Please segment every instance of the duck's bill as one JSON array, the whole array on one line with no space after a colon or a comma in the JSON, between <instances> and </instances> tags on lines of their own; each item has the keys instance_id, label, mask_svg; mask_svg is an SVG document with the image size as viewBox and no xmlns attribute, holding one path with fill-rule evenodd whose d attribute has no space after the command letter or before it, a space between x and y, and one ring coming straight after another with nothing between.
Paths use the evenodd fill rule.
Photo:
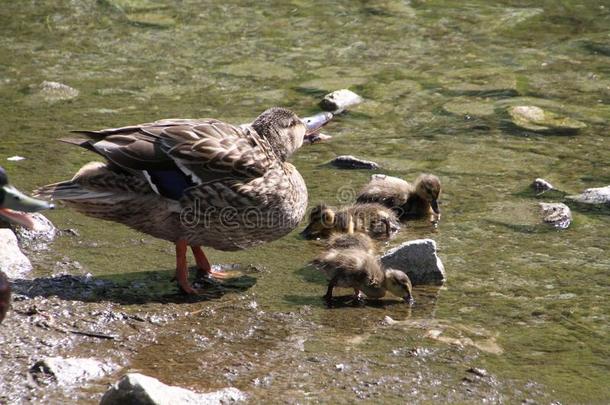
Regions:
<instances>
[{"instance_id":1,"label":"duck's bill","mask_svg":"<svg viewBox=\"0 0 610 405\"><path fill-rule=\"evenodd\" d=\"M330 136L318 133L320 132L318 131L332 119L334 115L329 112L322 112L312 116L303 118L302 120L306 127L306 133L304 139L304 143L309 144L320 142L327 139L331 138Z\"/></svg>"},{"instance_id":2,"label":"duck's bill","mask_svg":"<svg viewBox=\"0 0 610 405\"><path fill-rule=\"evenodd\" d=\"M35 225L32 219L26 212L36 212L47 209L54 208L53 204L27 196L12 186L6 185L2 187L4 196L2 202L2 208L0 208L0 216L10 221L21 225L31 229Z\"/></svg>"},{"instance_id":3,"label":"duck's bill","mask_svg":"<svg viewBox=\"0 0 610 405\"><path fill-rule=\"evenodd\" d=\"M440 211L437 200L432 200L430 203L432 209L435 214L440 214Z\"/></svg>"},{"instance_id":4,"label":"duck's bill","mask_svg":"<svg viewBox=\"0 0 610 405\"><path fill-rule=\"evenodd\" d=\"M22 226L28 229L32 229L35 227L35 223L30 215L26 213L12 210L7 208L0 208L0 219L4 219L9 222L17 224Z\"/></svg>"}]
</instances>

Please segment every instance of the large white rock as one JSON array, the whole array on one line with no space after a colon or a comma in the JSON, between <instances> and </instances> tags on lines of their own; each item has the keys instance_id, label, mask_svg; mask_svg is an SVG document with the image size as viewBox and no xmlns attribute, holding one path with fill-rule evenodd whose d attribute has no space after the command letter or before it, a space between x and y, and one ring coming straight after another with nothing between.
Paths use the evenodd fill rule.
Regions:
<instances>
[{"instance_id":1,"label":"large white rock","mask_svg":"<svg viewBox=\"0 0 610 405\"><path fill-rule=\"evenodd\" d=\"M380 258L384 268L392 268L400 270L406 273L409 277L413 285L426 284L441 285L445 280L445 271L441 260L437 255L437 249L436 242L431 239L417 239L419 240L408 241L388 251Z\"/></svg>"},{"instance_id":2,"label":"large white rock","mask_svg":"<svg viewBox=\"0 0 610 405\"><path fill-rule=\"evenodd\" d=\"M246 394L235 388L228 388L208 393L197 393L183 388L166 385L154 378L137 373L128 373L110 388L103 396L100 405L121 405L125 404L136 405L217 405L238 402L246 399Z\"/></svg>"},{"instance_id":3,"label":"large white rock","mask_svg":"<svg viewBox=\"0 0 610 405\"><path fill-rule=\"evenodd\" d=\"M320 103L321 108L327 111L331 111L335 114L339 114L348 108L355 105L362 103L363 100L362 97L348 89L340 89L325 95L323 99Z\"/></svg>"},{"instance_id":4,"label":"large white rock","mask_svg":"<svg viewBox=\"0 0 610 405\"><path fill-rule=\"evenodd\" d=\"M31 367L30 371L32 374L39 375L51 376L58 384L71 386L80 383L101 378L113 370L114 365L107 365L99 361L88 358L74 358L48 357L38 361Z\"/></svg>"},{"instance_id":5,"label":"large white rock","mask_svg":"<svg viewBox=\"0 0 610 405\"><path fill-rule=\"evenodd\" d=\"M586 204L605 206L610 207L610 185L598 188L591 188L584 190L581 194L577 195L567 196L568 199L581 203Z\"/></svg>"},{"instance_id":6,"label":"large white rock","mask_svg":"<svg viewBox=\"0 0 610 405\"><path fill-rule=\"evenodd\" d=\"M11 229L5 228L0 229L0 270L5 272L9 278L15 278L21 277L33 269L29 260L21 251L18 245L17 238Z\"/></svg>"},{"instance_id":7,"label":"large white rock","mask_svg":"<svg viewBox=\"0 0 610 405\"><path fill-rule=\"evenodd\" d=\"M51 221L42 214L40 213L29 214L34 223L33 229L29 229L18 225L14 227L14 231L20 243L26 248L32 250L42 250L48 248L48 243L52 242L55 238L57 233L57 230Z\"/></svg>"}]
</instances>

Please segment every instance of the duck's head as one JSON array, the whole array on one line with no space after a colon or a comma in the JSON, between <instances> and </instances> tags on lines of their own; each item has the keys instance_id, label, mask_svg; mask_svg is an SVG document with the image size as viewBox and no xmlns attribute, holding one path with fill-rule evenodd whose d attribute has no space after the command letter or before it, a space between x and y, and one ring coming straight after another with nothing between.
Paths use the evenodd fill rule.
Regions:
<instances>
[{"instance_id":1,"label":"duck's head","mask_svg":"<svg viewBox=\"0 0 610 405\"><path fill-rule=\"evenodd\" d=\"M51 208L54 206L47 202L30 197L22 193L8 183L8 177L4 169L0 167L0 217L19 224L28 228L32 228L34 224L30 216L24 212L35 212Z\"/></svg>"},{"instance_id":2,"label":"duck's head","mask_svg":"<svg viewBox=\"0 0 610 405\"><path fill-rule=\"evenodd\" d=\"M295 113L285 108L278 107L274 107L267 110L257 117L251 125L256 132L267 140L278 157L283 161L287 160L294 152L302 146L305 138L313 135L332 118L333 114L326 112L320 113L313 116L302 119L298 117Z\"/></svg>"},{"instance_id":3,"label":"duck's head","mask_svg":"<svg viewBox=\"0 0 610 405\"><path fill-rule=\"evenodd\" d=\"M408 276L403 272L399 270L391 269L387 269L385 272L385 279L384 284L386 289L391 292L394 296L402 297L405 302L412 305L415 301L412 297L412 285L410 280Z\"/></svg>"},{"instance_id":4,"label":"duck's head","mask_svg":"<svg viewBox=\"0 0 610 405\"><path fill-rule=\"evenodd\" d=\"M372 239L364 233L360 232L355 232L351 234L341 233L333 234L327 242L327 249L358 249L373 254L375 249L375 245Z\"/></svg>"},{"instance_id":5,"label":"duck's head","mask_svg":"<svg viewBox=\"0 0 610 405\"><path fill-rule=\"evenodd\" d=\"M421 174L417 179L415 185L415 193L420 197L425 200L429 202L431 207L435 214L440 214L440 210L438 205L438 201L441 191L441 185L440 180L437 176L429 174Z\"/></svg>"},{"instance_id":6,"label":"duck's head","mask_svg":"<svg viewBox=\"0 0 610 405\"><path fill-rule=\"evenodd\" d=\"M309 217L309 223L305 229L300 233L306 239L326 238L331 234L335 226L335 210L325 204L319 204L311 210Z\"/></svg>"}]
</instances>

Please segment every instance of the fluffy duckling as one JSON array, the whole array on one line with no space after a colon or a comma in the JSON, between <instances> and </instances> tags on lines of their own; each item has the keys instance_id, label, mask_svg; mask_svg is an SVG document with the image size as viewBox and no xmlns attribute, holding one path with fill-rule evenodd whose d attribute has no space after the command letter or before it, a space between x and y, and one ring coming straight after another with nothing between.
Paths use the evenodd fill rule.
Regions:
<instances>
[{"instance_id":1,"label":"fluffy duckling","mask_svg":"<svg viewBox=\"0 0 610 405\"><path fill-rule=\"evenodd\" d=\"M362 232L368 234L371 238L383 240L392 238L400 229L400 225L395 215L392 210L380 204L372 203L368 204L358 204L349 206L336 210L324 204L320 204L313 208L310 214L308 226L302 231L301 235L307 239L324 238L328 238L333 232L347 233Z\"/></svg>"},{"instance_id":2,"label":"fluffy duckling","mask_svg":"<svg viewBox=\"0 0 610 405\"><path fill-rule=\"evenodd\" d=\"M375 245L372 239L367 234L360 232L356 232L351 234L342 233L338 233L331 235L326 244L326 249L346 249L353 248L365 251L371 254L375 254Z\"/></svg>"},{"instance_id":3,"label":"fluffy duckling","mask_svg":"<svg viewBox=\"0 0 610 405\"><path fill-rule=\"evenodd\" d=\"M375 175L367 185L365 185L357 197L357 203L378 203L383 205L392 209L401 220L426 217L430 218L431 222L436 223L440 218L440 210L438 206L438 200L441 193L441 183L437 176L429 174L423 174L418 177L413 185L401 179L395 177Z\"/></svg>"},{"instance_id":4,"label":"fluffy duckling","mask_svg":"<svg viewBox=\"0 0 610 405\"><path fill-rule=\"evenodd\" d=\"M334 287L354 288L354 299L360 300L362 291L368 298L375 299L383 298L387 291L401 298L409 304L413 303L411 282L406 274L398 270L390 269L382 269L378 260L371 254L361 249L353 248L346 249L332 249L323 253L312 262L314 266L323 272L329 281L327 292L324 297L327 302L331 301Z\"/></svg>"}]
</instances>

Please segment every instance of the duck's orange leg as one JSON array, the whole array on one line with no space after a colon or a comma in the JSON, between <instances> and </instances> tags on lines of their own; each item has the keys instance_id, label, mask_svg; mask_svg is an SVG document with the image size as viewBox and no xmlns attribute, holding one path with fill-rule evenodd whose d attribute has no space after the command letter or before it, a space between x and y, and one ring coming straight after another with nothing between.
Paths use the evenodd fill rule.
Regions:
<instances>
[{"instance_id":1,"label":"duck's orange leg","mask_svg":"<svg viewBox=\"0 0 610 405\"><path fill-rule=\"evenodd\" d=\"M191 246L191 249L195 258L198 269L199 274L203 276L216 278L221 279L228 277L224 273L212 270L211 266L207 257L200 246Z\"/></svg>"},{"instance_id":2,"label":"duck's orange leg","mask_svg":"<svg viewBox=\"0 0 610 405\"><path fill-rule=\"evenodd\" d=\"M175 278L177 282L179 287L184 293L189 294L197 294L196 290L192 287L188 280L188 268L186 256L187 244L186 240L180 240L176 242L176 269Z\"/></svg>"}]
</instances>

